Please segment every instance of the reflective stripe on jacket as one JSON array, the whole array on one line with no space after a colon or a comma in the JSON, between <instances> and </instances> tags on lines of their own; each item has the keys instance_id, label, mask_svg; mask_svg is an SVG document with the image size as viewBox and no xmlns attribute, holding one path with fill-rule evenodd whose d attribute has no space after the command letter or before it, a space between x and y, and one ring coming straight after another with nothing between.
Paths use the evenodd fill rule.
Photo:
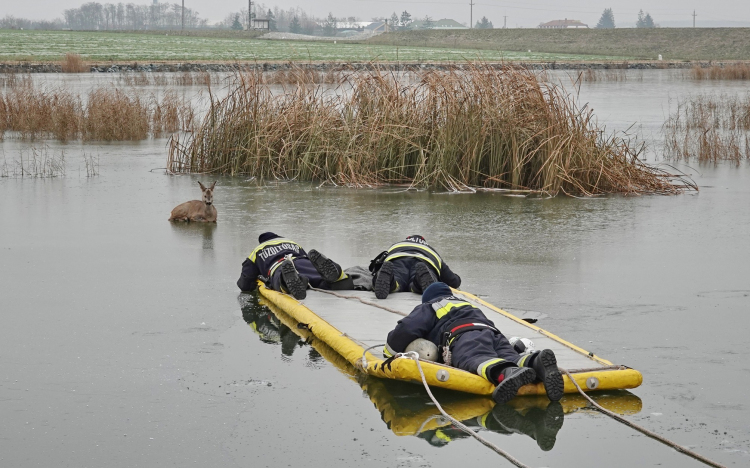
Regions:
<instances>
[{"instance_id":1,"label":"reflective stripe on jacket","mask_svg":"<svg viewBox=\"0 0 750 468\"><path fill-rule=\"evenodd\" d=\"M298 243L285 238L278 237L269 240L257 246L243 263L241 276L237 283L238 287L243 291L253 291L256 287L256 283L259 277L270 277L274 269L285 256L289 255L293 258L307 258L306 253Z\"/></svg>"},{"instance_id":2,"label":"reflective stripe on jacket","mask_svg":"<svg viewBox=\"0 0 750 468\"><path fill-rule=\"evenodd\" d=\"M482 311L464 300L453 296L444 296L430 303L423 303L414 308L410 314L399 321L396 327L388 335L386 348L390 354L404 352L407 346L417 338L424 338L432 342L438 347L442 346L443 333L448 332L460 324L469 323L482 323L494 327L494 323L485 316Z\"/></svg>"},{"instance_id":3,"label":"reflective stripe on jacket","mask_svg":"<svg viewBox=\"0 0 750 468\"><path fill-rule=\"evenodd\" d=\"M407 240L392 245L387 251L388 254L385 261L389 261L403 257L414 257L423 260L433 267L434 270L439 276L442 269L442 259L435 250L425 243L418 242L407 238Z\"/></svg>"}]
</instances>

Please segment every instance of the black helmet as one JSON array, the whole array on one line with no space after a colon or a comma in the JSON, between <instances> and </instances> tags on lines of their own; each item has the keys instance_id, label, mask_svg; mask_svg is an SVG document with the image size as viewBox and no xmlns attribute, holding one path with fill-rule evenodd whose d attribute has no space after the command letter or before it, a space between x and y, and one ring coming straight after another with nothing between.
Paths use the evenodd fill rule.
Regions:
<instances>
[{"instance_id":1,"label":"black helmet","mask_svg":"<svg viewBox=\"0 0 750 468\"><path fill-rule=\"evenodd\" d=\"M259 235L258 242L262 244L263 243L275 238L279 238L280 236L272 232L266 232Z\"/></svg>"}]
</instances>

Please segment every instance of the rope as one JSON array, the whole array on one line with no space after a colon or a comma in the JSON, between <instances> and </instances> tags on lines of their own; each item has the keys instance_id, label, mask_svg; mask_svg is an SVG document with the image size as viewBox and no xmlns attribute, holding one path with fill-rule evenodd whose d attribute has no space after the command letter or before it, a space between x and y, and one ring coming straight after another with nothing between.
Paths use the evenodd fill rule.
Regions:
<instances>
[{"instance_id":1,"label":"rope","mask_svg":"<svg viewBox=\"0 0 750 468\"><path fill-rule=\"evenodd\" d=\"M372 349L383 346L385 346L385 344L378 344L369 347L363 351L362 357L360 362L359 364L361 365L362 369L367 369L368 365L368 361L366 359L366 353Z\"/></svg>"},{"instance_id":2,"label":"rope","mask_svg":"<svg viewBox=\"0 0 750 468\"><path fill-rule=\"evenodd\" d=\"M426 378L420 363L419 356L416 352L411 351L406 353L402 353L401 356L412 359L416 362L424 387L430 398L442 415L448 419L457 427L469 435L476 439L481 443L506 459L518 468L531 468L524 464L502 449L483 438L466 426L461 422L454 418L445 411L433 395L427 383Z\"/></svg>"},{"instance_id":3,"label":"rope","mask_svg":"<svg viewBox=\"0 0 750 468\"><path fill-rule=\"evenodd\" d=\"M348 296L336 293L332 291L320 289L318 288L310 287L312 290L328 294L333 295L340 298L357 300L364 304L372 306L404 317L409 314L383 306L373 302L367 301L357 296Z\"/></svg>"},{"instance_id":4,"label":"rope","mask_svg":"<svg viewBox=\"0 0 750 468\"><path fill-rule=\"evenodd\" d=\"M707 465L717 468L725 468L725 466L711 460L687 448L677 444L616 414L602 407L587 395L571 375L568 370L560 368L560 371L564 372L573 383L580 394L587 399L594 408L612 418L666 445Z\"/></svg>"},{"instance_id":5,"label":"rope","mask_svg":"<svg viewBox=\"0 0 750 468\"><path fill-rule=\"evenodd\" d=\"M687 448L673 442L606 409L600 406L584 392L568 370L559 367L560 371L565 373L581 395L588 400L593 407L604 414L668 446L709 466L717 468L726 468L725 466L711 460ZM426 380L417 352L400 353L400 355L415 360L424 386L429 396L439 411L457 427L473 437L486 446L505 458L518 468L530 468L506 452L478 435L468 427L445 412L433 395ZM357 300L364 304L379 308L398 315L407 316L408 314L363 299L357 296L348 296L329 291L311 287L310 289L342 298ZM376 345L368 348L363 352L362 361L363 368L367 368L366 354L369 350L384 345ZM606 369L620 369L622 366L611 366ZM576 372L582 372L590 369L581 369ZM602 367L590 370L603 370Z\"/></svg>"}]
</instances>

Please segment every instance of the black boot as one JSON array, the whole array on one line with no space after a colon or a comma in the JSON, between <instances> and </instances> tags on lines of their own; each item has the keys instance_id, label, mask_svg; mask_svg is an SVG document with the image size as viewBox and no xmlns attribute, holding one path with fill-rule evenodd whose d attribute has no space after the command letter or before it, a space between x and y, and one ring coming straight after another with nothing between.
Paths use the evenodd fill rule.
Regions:
<instances>
[{"instance_id":1,"label":"black boot","mask_svg":"<svg viewBox=\"0 0 750 468\"><path fill-rule=\"evenodd\" d=\"M537 442L538 446L544 451L548 451L552 449L556 441L556 437L564 422L564 412L560 402L552 401L542 413L535 408L526 415L534 422L535 429L533 437Z\"/></svg>"},{"instance_id":2,"label":"black boot","mask_svg":"<svg viewBox=\"0 0 750 468\"><path fill-rule=\"evenodd\" d=\"M556 358L553 351L549 349L545 349L540 352L532 354L529 358L530 362L529 366L535 370L537 377L544 385L547 396L552 401L559 401L562 397L564 393L564 383L562 375L557 366Z\"/></svg>"},{"instance_id":3,"label":"black boot","mask_svg":"<svg viewBox=\"0 0 750 468\"><path fill-rule=\"evenodd\" d=\"M308 284L307 278L300 277L291 259L285 259L280 266L282 283L288 293L298 300L302 300L306 298L306 291Z\"/></svg>"},{"instance_id":4,"label":"black boot","mask_svg":"<svg viewBox=\"0 0 750 468\"><path fill-rule=\"evenodd\" d=\"M533 429L533 425L526 420L523 415L507 404L496 404L491 413L491 418L486 427L494 432L506 434L518 433L529 434Z\"/></svg>"},{"instance_id":5,"label":"black boot","mask_svg":"<svg viewBox=\"0 0 750 468\"><path fill-rule=\"evenodd\" d=\"M339 265L316 250L313 249L308 252L308 257L315 268L324 280L329 283L333 283L341 279L342 274L342 270Z\"/></svg>"},{"instance_id":6,"label":"black boot","mask_svg":"<svg viewBox=\"0 0 750 468\"><path fill-rule=\"evenodd\" d=\"M374 281L373 288L375 294L378 299L386 299L391 291L393 278L394 265L389 261L385 261L380 268Z\"/></svg>"},{"instance_id":7,"label":"black boot","mask_svg":"<svg viewBox=\"0 0 750 468\"><path fill-rule=\"evenodd\" d=\"M516 395L518 391L522 386L533 382L537 378L534 369L525 367L507 367L500 372L502 379L493 392L492 397L497 404L503 404L513 399Z\"/></svg>"},{"instance_id":8,"label":"black boot","mask_svg":"<svg viewBox=\"0 0 750 468\"><path fill-rule=\"evenodd\" d=\"M414 267L415 275L415 281L420 288L419 294L429 287L432 284L438 281L434 274L431 270L423 261L418 261Z\"/></svg>"},{"instance_id":9,"label":"black boot","mask_svg":"<svg viewBox=\"0 0 750 468\"><path fill-rule=\"evenodd\" d=\"M564 414L562 407L559 402L550 402L546 409L533 407L526 411L519 412L507 405L496 405L491 412L494 423L489 420L487 428L495 432L506 434L515 433L524 434L536 440L539 447L544 451L552 450L556 441L556 437L563 424Z\"/></svg>"}]
</instances>

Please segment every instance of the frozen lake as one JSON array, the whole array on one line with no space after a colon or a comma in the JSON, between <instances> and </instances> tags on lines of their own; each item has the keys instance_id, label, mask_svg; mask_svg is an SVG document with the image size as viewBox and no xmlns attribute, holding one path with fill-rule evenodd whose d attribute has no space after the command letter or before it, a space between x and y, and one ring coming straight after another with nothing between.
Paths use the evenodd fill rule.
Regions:
<instances>
[{"instance_id":1,"label":"frozen lake","mask_svg":"<svg viewBox=\"0 0 750 468\"><path fill-rule=\"evenodd\" d=\"M641 410L628 418L728 466L746 466L750 461L750 409L744 394L750 383L750 350L746 347L750 305L750 164L678 165L700 185L700 192L676 196L528 199L486 193L470 195L335 188L298 183L259 184L243 177L165 176L166 139L114 144L26 142L10 138L0 142L0 165L33 146L49 145L49 152L65 150L66 175L50 179L0 178L0 412L0 463L4 466L313 466L457 466L470 459L480 464L505 462L473 440L425 430L420 437L398 435L382 405L417 413L430 407L422 389L376 381L358 381L297 337L252 296L239 296L235 283L243 260L255 246L258 234L270 230L321 251L346 266L367 264L378 252L408 235L421 233L463 279L462 287L498 306L540 318L537 325L612 361L643 372L644 385L621 397ZM551 448L521 433L491 427L482 434L530 466L581 467L620 466L703 466L593 411L568 412ZM688 94L704 92L746 93L747 82L697 82L676 78L671 71L642 71L626 81L583 83L579 94L611 132L631 129L651 144L650 160L658 161L659 131L672 101ZM166 220L174 205L200 196L196 181L216 181L217 226L173 225ZM50 75L33 78L85 89L112 76ZM86 177L83 153L99 157L99 176ZM536 428L542 416L530 410L521 416ZM187 87L185 93L199 94L201 87Z\"/></svg>"}]
</instances>

